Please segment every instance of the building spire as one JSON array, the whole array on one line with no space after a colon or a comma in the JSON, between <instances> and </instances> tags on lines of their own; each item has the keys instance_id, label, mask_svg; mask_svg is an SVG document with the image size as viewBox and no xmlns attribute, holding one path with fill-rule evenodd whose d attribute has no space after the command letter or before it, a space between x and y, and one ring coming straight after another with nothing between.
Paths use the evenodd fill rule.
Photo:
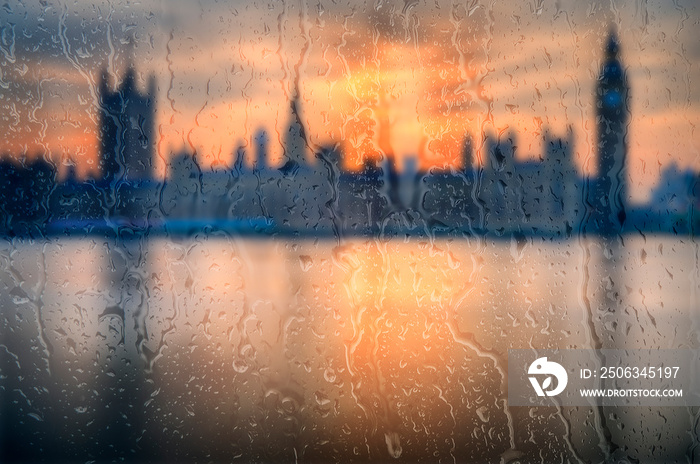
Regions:
<instances>
[{"instance_id":1,"label":"building spire","mask_svg":"<svg viewBox=\"0 0 700 464\"><path fill-rule=\"evenodd\" d=\"M615 26L611 26L609 30L607 43L606 48L606 58L609 60L617 59L618 57L620 45Z\"/></svg>"},{"instance_id":2,"label":"building spire","mask_svg":"<svg viewBox=\"0 0 700 464\"><path fill-rule=\"evenodd\" d=\"M122 84L121 88L128 92L135 90L135 81L134 54L134 50L135 38L133 32L127 37L126 50L126 66L125 75Z\"/></svg>"},{"instance_id":3,"label":"building spire","mask_svg":"<svg viewBox=\"0 0 700 464\"><path fill-rule=\"evenodd\" d=\"M619 59L620 43L614 27L610 27L605 53L606 57L602 66L596 89L596 106L598 165L598 177L596 181L595 196L592 203L597 211L597 229L605 235L620 233L623 229L626 219L627 187L627 169L626 165L627 149L627 134L629 117L628 98L629 89L624 69Z\"/></svg>"},{"instance_id":4,"label":"building spire","mask_svg":"<svg viewBox=\"0 0 700 464\"><path fill-rule=\"evenodd\" d=\"M308 164L306 153L307 142L305 129L300 114L301 101L300 100L300 90L296 82L290 100L290 112L289 119L283 143L284 156L286 160L285 164L281 170L291 172L302 166Z\"/></svg>"}]
</instances>

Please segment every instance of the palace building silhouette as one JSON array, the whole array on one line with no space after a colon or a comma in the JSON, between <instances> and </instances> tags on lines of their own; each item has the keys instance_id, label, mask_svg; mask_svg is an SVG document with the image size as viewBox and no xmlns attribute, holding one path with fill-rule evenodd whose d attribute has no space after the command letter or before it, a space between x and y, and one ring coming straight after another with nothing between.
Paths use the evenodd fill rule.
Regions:
<instances>
[{"instance_id":1,"label":"palace building silhouette","mask_svg":"<svg viewBox=\"0 0 700 464\"><path fill-rule=\"evenodd\" d=\"M620 58L620 46L616 33L611 31L605 47L605 56L594 92L597 159L596 176L582 176L573 161L574 131L570 126L562 138L545 131L542 161L517 160L517 133L485 134L483 166L475 167L473 140L466 133L459 169L419 171L410 162L399 171L389 146L380 140L383 161L365 163L360 171L344 171L341 150L335 147L310 148L300 113L301 102L297 88L290 99L287 126L282 134L283 158L280 168L271 167L268 157L269 136L262 129L253 138L254 166L247 166L245 147L237 148L230 168L201 169L196 152L173 153L165 180L154 178L155 82L151 75L144 91L138 89L134 67L129 66L119 86L112 86L107 71L102 71L99 83L100 178L81 181L72 176L56 184L54 167L45 160L30 168L40 174L42 189L29 189L23 201L20 187L31 184L23 176L25 169L5 159L0 166L5 198L17 205L30 201L34 207L8 205L5 200L3 231L11 232L35 230L55 232L121 230L193 233L206 228L255 233L263 232L293 235L414 234L442 233L459 235L482 234L505 236L512 234L569 237L573 234L614 235L633 230L684 233L694 230L696 218L686 211L664 210L664 205L649 205L634 209L632 221L627 189L627 129L629 122L629 86ZM687 202L681 204L692 212L698 203L697 178L685 176ZM377 122L381 140L389 138L389 122L381 118ZM38 206L44 199L47 206L43 212ZM45 178L54 179L50 188Z\"/></svg>"},{"instance_id":2,"label":"palace building silhouette","mask_svg":"<svg viewBox=\"0 0 700 464\"><path fill-rule=\"evenodd\" d=\"M111 90L109 75L105 69L101 72L98 97L100 105L99 118L100 158L101 173L103 181L111 183L118 181L136 181L154 178L153 159L154 152L155 104L156 83L154 75L150 77L146 91L142 94L137 87L134 67L129 66L119 88Z\"/></svg>"},{"instance_id":3,"label":"palace building silhouette","mask_svg":"<svg viewBox=\"0 0 700 464\"><path fill-rule=\"evenodd\" d=\"M510 232L568 236L584 222L583 230L592 233L613 234L622 232L625 224L626 194L626 125L629 118L627 81L618 57L619 45L615 33L611 31L606 48L606 59L602 67L595 94L598 159L598 177L584 177L578 173L573 158L574 135L572 127L562 138L545 133L542 162L516 160L517 133L509 132L499 137L487 133L483 149L487 160L482 168L474 168L474 146L467 134L461 156L462 169L424 172L405 168L399 172L389 145L378 143L384 154L382 163L366 162L359 172L342 171L342 153L333 148L321 149L313 161L304 154L309 152L299 111L298 91L290 102L287 128L283 133L283 160L280 169L269 168L266 148L266 135L263 131L255 137L256 162L253 168L245 168L243 151L239 150L232 171L201 172L194 153L181 153L174 158L165 191L172 196L166 209L183 221L197 211L209 218L267 218L281 228L293 231L338 230L350 233L369 233L381 230L410 231L430 230L504 234ZM380 139L389 137L389 121L378 120ZM199 187L191 186L185 193L176 186L186 183L196 178ZM216 201L218 194L236 191L229 198Z\"/></svg>"}]
</instances>

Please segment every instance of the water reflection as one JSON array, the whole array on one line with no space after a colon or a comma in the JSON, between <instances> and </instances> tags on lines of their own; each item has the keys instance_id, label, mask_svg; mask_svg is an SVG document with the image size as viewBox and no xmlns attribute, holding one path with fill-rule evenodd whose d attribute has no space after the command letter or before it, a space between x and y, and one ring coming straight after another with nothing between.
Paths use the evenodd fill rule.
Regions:
<instances>
[{"instance_id":1,"label":"water reflection","mask_svg":"<svg viewBox=\"0 0 700 464\"><path fill-rule=\"evenodd\" d=\"M344 242L243 240L223 235L177 240L53 239L38 243L27 240L2 241L1 258L3 454L7 458L43 458L49 450L56 459L225 460L386 460L391 456L404 460L477 461L518 457L590 461L629 456L638 459L675 454L678 459L694 453L694 411L680 408L509 408L506 398L508 348L658 348L697 347L697 244L690 240L637 238L552 242L544 239L401 241L356 240Z\"/></svg>"}]
</instances>

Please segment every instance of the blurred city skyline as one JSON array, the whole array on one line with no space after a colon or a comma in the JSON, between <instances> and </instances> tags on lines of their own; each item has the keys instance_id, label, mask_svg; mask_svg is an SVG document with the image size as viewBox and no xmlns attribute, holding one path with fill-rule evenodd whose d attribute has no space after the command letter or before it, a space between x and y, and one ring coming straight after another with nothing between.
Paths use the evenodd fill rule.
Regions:
<instances>
[{"instance_id":1,"label":"blurred city skyline","mask_svg":"<svg viewBox=\"0 0 700 464\"><path fill-rule=\"evenodd\" d=\"M575 134L574 160L582 173L596 173L594 89L603 56L601 52L611 24L618 29L631 90L628 153L629 192L633 200L646 199L663 169L672 163L699 170L697 90L691 84L699 72L695 63L700 51L690 27L699 17L697 5L665 2L626 5L524 2L514 7L409 2L343 6L293 2L281 4L238 4L147 2L141 5L55 5L49 2L42 5L6 4L2 14L8 18L2 32L3 87L7 90L0 111L5 122L0 150L11 154L49 152L63 174L74 162L80 175L98 174L98 82L101 68L106 67L115 85L127 66L133 63L141 89L152 74L156 80L156 173L164 175L170 155L185 149L197 152L204 166L230 165L241 142L253 153L255 134L261 129L268 131L272 161L280 159L290 100L300 97L300 112L311 147L341 141L344 152L358 165L362 156L374 156L380 151L379 119L391 122L389 145L400 163L408 156L418 156L423 167L458 163L465 135L474 136L476 163L483 163L483 135L511 131L518 135L518 157L539 158L546 133L563 137L571 125Z\"/></svg>"}]
</instances>

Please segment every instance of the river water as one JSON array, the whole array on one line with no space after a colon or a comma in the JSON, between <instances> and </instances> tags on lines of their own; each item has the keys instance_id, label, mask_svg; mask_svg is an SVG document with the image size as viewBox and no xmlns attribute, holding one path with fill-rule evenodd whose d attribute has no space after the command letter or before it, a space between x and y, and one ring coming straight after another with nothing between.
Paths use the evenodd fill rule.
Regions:
<instances>
[{"instance_id":1,"label":"river water","mask_svg":"<svg viewBox=\"0 0 700 464\"><path fill-rule=\"evenodd\" d=\"M209 235L191 238L1 240L0 245L0 374L2 456L7 460L18 459L175 461L314 461L487 462L503 460L588 462L627 458L646 461L690 460L697 456L698 408L620 408L510 407L507 401L507 349L512 348L699 348L699 245L690 238L633 236L622 239L554 241L538 238L513 239L297 240L254 239Z\"/></svg>"}]
</instances>

